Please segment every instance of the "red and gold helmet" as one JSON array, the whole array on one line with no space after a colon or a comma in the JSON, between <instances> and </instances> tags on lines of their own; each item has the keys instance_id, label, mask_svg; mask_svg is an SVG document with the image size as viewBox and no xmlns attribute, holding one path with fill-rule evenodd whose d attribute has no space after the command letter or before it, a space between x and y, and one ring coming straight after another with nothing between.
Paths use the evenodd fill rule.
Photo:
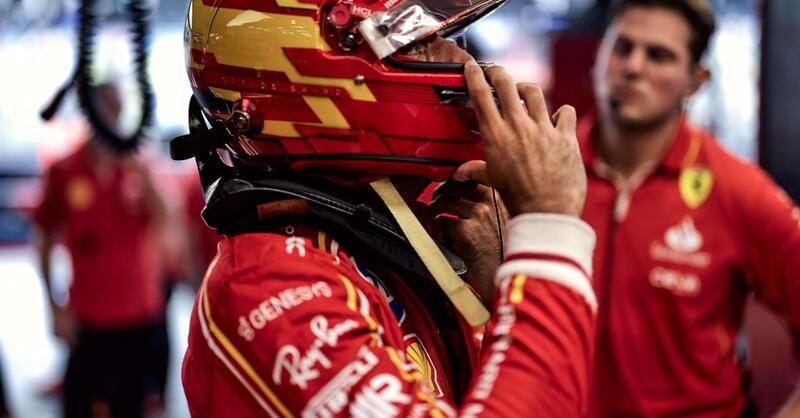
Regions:
<instances>
[{"instance_id":1,"label":"red and gold helmet","mask_svg":"<svg viewBox=\"0 0 800 418\"><path fill-rule=\"evenodd\" d=\"M409 50L434 35L451 36L503 4L503 0L193 0L189 10L185 36L187 67L194 95L207 116L219 123L230 119L238 111L241 129L225 144L236 163L271 169L326 170L372 176L407 175L443 180L462 162L482 158L482 150L474 113L469 106L461 64L421 62L409 57Z\"/></svg>"}]
</instances>

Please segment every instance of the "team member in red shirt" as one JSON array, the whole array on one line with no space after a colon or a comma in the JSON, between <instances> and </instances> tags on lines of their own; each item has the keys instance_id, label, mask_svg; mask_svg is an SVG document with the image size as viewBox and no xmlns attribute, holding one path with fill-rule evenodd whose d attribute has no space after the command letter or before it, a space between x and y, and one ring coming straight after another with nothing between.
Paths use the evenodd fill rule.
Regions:
<instances>
[{"instance_id":1,"label":"team member in red shirt","mask_svg":"<svg viewBox=\"0 0 800 418\"><path fill-rule=\"evenodd\" d=\"M515 83L500 66L483 71L463 50L431 33L453 31L502 3L496 1L456 2L347 2L237 1L209 3L194 0L187 21L188 67L196 99L190 107L192 134L172 141L173 156L195 155L206 194L205 219L225 235L200 289L193 314L182 379L193 417L340 417L451 416L470 416L579 417L585 411L595 303L589 280L594 233L577 217L582 210L585 181L575 136L573 108L562 108L551 120L540 87ZM487 300L496 299L481 353L472 345L472 325L489 320L489 313L454 274L459 262L435 245L407 206L432 179L454 175L459 181L474 180L497 187L511 216L506 261L489 279ZM483 156L477 131L464 129L477 117L487 162L464 160ZM404 63L379 60L401 47ZM487 190L470 182L471 193ZM219 155L229 155L231 164L222 164ZM375 37L364 41L375 23ZM464 106L470 97L475 110Z\"/></svg>"},{"instance_id":2,"label":"team member in red shirt","mask_svg":"<svg viewBox=\"0 0 800 418\"><path fill-rule=\"evenodd\" d=\"M199 180L195 175L187 180L182 190L183 198L183 206L186 218L185 222L186 236L189 249L188 253L189 270L192 275L191 280L192 285L197 285L217 252L217 245L221 237L213 229L208 227L200 216L201 211L205 205L203 194Z\"/></svg>"},{"instance_id":3,"label":"team member in red shirt","mask_svg":"<svg viewBox=\"0 0 800 418\"><path fill-rule=\"evenodd\" d=\"M800 332L800 211L762 170L729 154L711 136L689 125L684 118L684 104L710 75L699 61L714 29L714 17L706 1L624 0L618 2L598 55L594 75L598 116L580 122L578 134L589 179L584 219L597 230L598 244L594 259L594 285L599 301L596 361L590 417L736 417L746 414L747 388L743 387L742 366L738 364L734 346L742 324L744 306L750 292L777 312L792 332ZM783 416L799 416L787 409Z\"/></svg>"},{"instance_id":4,"label":"team member in red shirt","mask_svg":"<svg viewBox=\"0 0 800 418\"><path fill-rule=\"evenodd\" d=\"M158 330L154 326L164 314L160 265L153 234L164 215L163 204L145 167L133 156L117 156L98 141L89 140L69 156L53 164L46 175L42 202L33 216L37 227L40 264L52 311L55 335L70 345L70 354L63 386L64 417L89 417L91 403L97 396L108 402L114 417L142 417L143 382L147 359L153 352ZM61 240L69 252L72 264L72 278L67 301L57 300L51 288L50 254L56 240ZM97 89L105 111L114 121L119 114L120 104L114 85L103 85Z\"/></svg>"}]
</instances>

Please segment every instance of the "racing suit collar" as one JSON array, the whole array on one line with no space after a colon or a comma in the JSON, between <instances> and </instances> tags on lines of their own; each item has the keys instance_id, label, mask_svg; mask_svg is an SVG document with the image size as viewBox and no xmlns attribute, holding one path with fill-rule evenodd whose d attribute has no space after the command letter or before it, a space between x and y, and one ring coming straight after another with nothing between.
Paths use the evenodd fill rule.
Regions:
<instances>
[{"instance_id":1,"label":"racing suit collar","mask_svg":"<svg viewBox=\"0 0 800 418\"><path fill-rule=\"evenodd\" d=\"M657 170L662 170L667 173L677 175L682 168L693 165L697 157L699 136L684 117L681 121L677 132L671 143L668 151L659 164ZM577 129L577 136L584 164L587 170L592 170L596 165L595 161L601 159L596 151L595 144L599 122L595 111L580 119Z\"/></svg>"}]
</instances>

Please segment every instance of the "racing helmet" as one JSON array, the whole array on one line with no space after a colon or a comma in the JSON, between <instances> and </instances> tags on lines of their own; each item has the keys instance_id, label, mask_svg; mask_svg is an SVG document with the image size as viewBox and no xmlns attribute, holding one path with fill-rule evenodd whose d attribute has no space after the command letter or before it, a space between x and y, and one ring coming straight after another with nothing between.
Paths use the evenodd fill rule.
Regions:
<instances>
[{"instance_id":1,"label":"racing helmet","mask_svg":"<svg viewBox=\"0 0 800 418\"><path fill-rule=\"evenodd\" d=\"M209 143L226 147L234 164L270 170L319 170L373 177L402 175L444 180L464 161L484 158L476 118L468 99L462 64L423 62L413 58L408 52L436 34L445 38L463 32L467 26L502 6L507 0L195 0L190 5L184 35L187 69L196 102L210 125L226 126L227 140Z\"/></svg>"}]
</instances>

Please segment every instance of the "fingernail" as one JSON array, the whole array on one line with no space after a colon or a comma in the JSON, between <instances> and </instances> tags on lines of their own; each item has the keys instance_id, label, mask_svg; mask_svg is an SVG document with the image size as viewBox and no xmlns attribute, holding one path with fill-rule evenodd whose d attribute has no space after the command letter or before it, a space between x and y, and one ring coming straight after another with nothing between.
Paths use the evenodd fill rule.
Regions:
<instances>
[{"instance_id":1,"label":"fingernail","mask_svg":"<svg viewBox=\"0 0 800 418\"><path fill-rule=\"evenodd\" d=\"M478 65L476 61L473 58L472 60L466 61L465 64L465 68L477 66Z\"/></svg>"}]
</instances>

